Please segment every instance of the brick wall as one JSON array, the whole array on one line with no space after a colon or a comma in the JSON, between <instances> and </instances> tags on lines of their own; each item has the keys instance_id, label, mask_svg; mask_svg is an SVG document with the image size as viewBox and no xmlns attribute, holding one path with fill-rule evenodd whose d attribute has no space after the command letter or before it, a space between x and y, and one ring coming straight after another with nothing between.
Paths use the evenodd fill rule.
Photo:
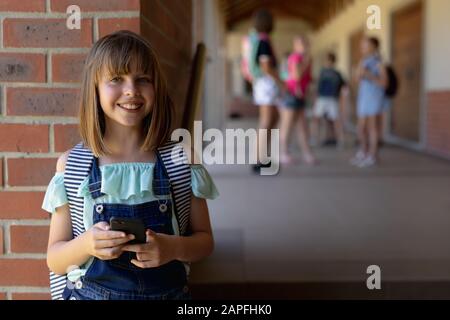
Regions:
<instances>
[{"instance_id":1,"label":"brick wall","mask_svg":"<svg viewBox=\"0 0 450 320\"><path fill-rule=\"evenodd\" d=\"M427 98L427 150L435 154L450 158L450 90L445 91L433 91L428 93Z\"/></svg>"},{"instance_id":2,"label":"brick wall","mask_svg":"<svg viewBox=\"0 0 450 320\"><path fill-rule=\"evenodd\" d=\"M188 0L175 0L169 1L153 0L151 1L141 1L141 32L143 36L151 40L153 44L156 48L161 60L163 70L167 77L169 89L172 96L177 107L177 127L181 124L184 101L188 85L191 59L193 54L191 49L192 45L192 1Z\"/></svg>"},{"instance_id":3,"label":"brick wall","mask_svg":"<svg viewBox=\"0 0 450 320\"><path fill-rule=\"evenodd\" d=\"M93 42L105 34L121 29L128 29L142 34L151 41L159 54L180 116L186 91L191 57L191 28L192 18L191 1L179 0L30 0L26 1L2 0L0 4L0 299L46 299L50 297L48 287L48 271L45 261L49 222L48 215L40 208L47 185L54 173L57 157L78 142L76 112L80 73L85 56ZM81 30L70 30L66 28L66 8L73 4L79 5L82 13Z\"/></svg>"}]
</instances>

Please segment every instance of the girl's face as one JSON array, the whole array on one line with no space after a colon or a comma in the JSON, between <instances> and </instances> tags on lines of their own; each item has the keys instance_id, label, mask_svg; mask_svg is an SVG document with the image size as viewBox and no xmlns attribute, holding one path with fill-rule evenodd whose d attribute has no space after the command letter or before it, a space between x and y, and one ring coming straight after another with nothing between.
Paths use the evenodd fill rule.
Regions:
<instances>
[{"instance_id":1,"label":"girl's face","mask_svg":"<svg viewBox=\"0 0 450 320\"><path fill-rule=\"evenodd\" d=\"M371 43L368 39L364 38L361 43L361 52L364 56L372 54L374 51L373 45Z\"/></svg>"},{"instance_id":2,"label":"girl's face","mask_svg":"<svg viewBox=\"0 0 450 320\"><path fill-rule=\"evenodd\" d=\"M306 50L306 46L303 40L304 39L299 38L295 38L293 42L293 48L296 53L304 53Z\"/></svg>"},{"instance_id":3,"label":"girl's face","mask_svg":"<svg viewBox=\"0 0 450 320\"><path fill-rule=\"evenodd\" d=\"M139 127L146 116L151 112L154 102L154 88L152 78L148 75L135 71L122 75L112 75L104 74L99 81L98 88L99 97L101 106L107 118L105 122L108 122L108 118L124 126L133 127Z\"/></svg>"}]
</instances>

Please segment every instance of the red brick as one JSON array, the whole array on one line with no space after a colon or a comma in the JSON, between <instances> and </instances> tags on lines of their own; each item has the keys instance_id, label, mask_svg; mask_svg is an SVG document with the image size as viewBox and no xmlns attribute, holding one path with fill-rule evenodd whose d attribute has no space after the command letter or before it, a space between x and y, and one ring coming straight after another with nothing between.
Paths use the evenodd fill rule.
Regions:
<instances>
[{"instance_id":1,"label":"red brick","mask_svg":"<svg viewBox=\"0 0 450 320\"><path fill-rule=\"evenodd\" d=\"M50 293L12 293L12 300L51 300L51 296Z\"/></svg>"},{"instance_id":2,"label":"red brick","mask_svg":"<svg viewBox=\"0 0 450 320\"><path fill-rule=\"evenodd\" d=\"M13 115L36 116L77 116L78 102L77 97L79 90L77 89L65 88L7 88L7 92L6 96L7 100L7 115Z\"/></svg>"},{"instance_id":3,"label":"red brick","mask_svg":"<svg viewBox=\"0 0 450 320\"><path fill-rule=\"evenodd\" d=\"M6 293L4 292L0 292L0 300L6 300Z\"/></svg>"},{"instance_id":4,"label":"red brick","mask_svg":"<svg viewBox=\"0 0 450 320\"><path fill-rule=\"evenodd\" d=\"M0 3L0 11L19 12L44 12L45 10L45 0L20 1L14 0L2 0Z\"/></svg>"},{"instance_id":5,"label":"red brick","mask_svg":"<svg viewBox=\"0 0 450 320\"><path fill-rule=\"evenodd\" d=\"M442 154L443 156L450 157L450 128L447 123L450 123L450 90L445 91L434 91L428 93L427 120L427 149L436 153Z\"/></svg>"},{"instance_id":6,"label":"red brick","mask_svg":"<svg viewBox=\"0 0 450 320\"><path fill-rule=\"evenodd\" d=\"M49 230L49 226L34 226L12 225L10 228L11 252L18 253L45 253L47 249Z\"/></svg>"},{"instance_id":7,"label":"red brick","mask_svg":"<svg viewBox=\"0 0 450 320\"><path fill-rule=\"evenodd\" d=\"M16 124L0 124L0 137L4 137L0 141L0 151L19 152L49 152L49 125Z\"/></svg>"},{"instance_id":8,"label":"red brick","mask_svg":"<svg viewBox=\"0 0 450 320\"><path fill-rule=\"evenodd\" d=\"M140 18L136 17L137 18L115 18L99 19L99 36L101 37L119 30L129 30L140 34Z\"/></svg>"},{"instance_id":9,"label":"red brick","mask_svg":"<svg viewBox=\"0 0 450 320\"><path fill-rule=\"evenodd\" d=\"M81 141L81 138L78 131L78 125L74 124L70 124L64 125L54 125L55 145L55 152L64 152L71 148Z\"/></svg>"},{"instance_id":10,"label":"red brick","mask_svg":"<svg viewBox=\"0 0 450 320\"><path fill-rule=\"evenodd\" d=\"M1 225L0 227L0 254L1 256L4 252L4 246L3 233L3 229Z\"/></svg>"},{"instance_id":11,"label":"red brick","mask_svg":"<svg viewBox=\"0 0 450 320\"><path fill-rule=\"evenodd\" d=\"M46 58L44 54L18 53L0 53L0 81L16 82L46 82Z\"/></svg>"},{"instance_id":12,"label":"red brick","mask_svg":"<svg viewBox=\"0 0 450 320\"><path fill-rule=\"evenodd\" d=\"M32 286L49 287L49 271L45 259L0 259L0 286Z\"/></svg>"},{"instance_id":13,"label":"red brick","mask_svg":"<svg viewBox=\"0 0 450 320\"><path fill-rule=\"evenodd\" d=\"M51 11L62 12L66 12L68 6L73 5L79 5L81 12L102 11L138 11L140 7L140 0L113 0L103 1L81 0L51 0Z\"/></svg>"},{"instance_id":14,"label":"red brick","mask_svg":"<svg viewBox=\"0 0 450 320\"><path fill-rule=\"evenodd\" d=\"M20 158L18 159L7 159L8 171L8 182L9 186L47 186L55 172L57 158Z\"/></svg>"},{"instance_id":15,"label":"red brick","mask_svg":"<svg viewBox=\"0 0 450 320\"><path fill-rule=\"evenodd\" d=\"M91 19L82 19L81 24L81 29L75 29L71 30L66 27L66 19L43 19L21 18L6 18L3 23L4 34L3 35L3 41L4 47L35 47L39 48L80 47L89 47L92 43L92 23Z\"/></svg>"},{"instance_id":16,"label":"red brick","mask_svg":"<svg viewBox=\"0 0 450 320\"><path fill-rule=\"evenodd\" d=\"M45 193L43 192L31 192L9 191L2 191L0 194L0 204L1 208L0 213L0 219L48 219L49 217L48 213L41 208Z\"/></svg>"},{"instance_id":17,"label":"red brick","mask_svg":"<svg viewBox=\"0 0 450 320\"><path fill-rule=\"evenodd\" d=\"M52 57L52 78L53 82L81 82L81 76L86 56L85 54L53 54Z\"/></svg>"}]
</instances>

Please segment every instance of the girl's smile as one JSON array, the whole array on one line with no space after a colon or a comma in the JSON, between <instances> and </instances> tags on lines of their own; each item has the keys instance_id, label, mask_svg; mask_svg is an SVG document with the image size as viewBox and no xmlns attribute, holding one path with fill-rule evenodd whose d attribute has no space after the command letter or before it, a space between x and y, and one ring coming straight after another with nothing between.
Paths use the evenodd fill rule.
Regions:
<instances>
[{"instance_id":1,"label":"girl's smile","mask_svg":"<svg viewBox=\"0 0 450 320\"><path fill-rule=\"evenodd\" d=\"M116 105L121 108L127 111L134 112L135 112L141 108L143 105L144 107L144 102L140 99L134 99L132 100L126 101L117 103Z\"/></svg>"}]
</instances>

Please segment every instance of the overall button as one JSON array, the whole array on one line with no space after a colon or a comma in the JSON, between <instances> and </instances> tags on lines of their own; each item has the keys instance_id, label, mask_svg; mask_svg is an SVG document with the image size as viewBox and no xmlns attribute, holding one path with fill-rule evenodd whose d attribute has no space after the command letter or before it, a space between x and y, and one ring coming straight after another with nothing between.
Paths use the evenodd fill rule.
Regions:
<instances>
[{"instance_id":1,"label":"overall button","mask_svg":"<svg viewBox=\"0 0 450 320\"><path fill-rule=\"evenodd\" d=\"M81 289L82 287L83 286L81 281L79 279L75 284L75 288L77 289Z\"/></svg>"},{"instance_id":2,"label":"overall button","mask_svg":"<svg viewBox=\"0 0 450 320\"><path fill-rule=\"evenodd\" d=\"M78 300L74 297L70 297L69 301L70 300Z\"/></svg>"},{"instance_id":3,"label":"overall button","mask_svg":"<svg viewBox=\"0 0 450 320\"><path fill-rule=\"evenodd\" d=\"M160 204L159 207L160 212L164 213L165 212L167 211L167 205L165 204Z\"/></svg>"},{"instance_id":4,"label":"overall button","mask_svg":"<svg viewBox=\"0 0 450 320\"><path fill-rule=\"evenodd\" d=\"M98 214L101 214L103 212L103 208L104 209L102 204L97 204L99 205L96 205L95 209Z\"/></svg>"}]
</instances>

